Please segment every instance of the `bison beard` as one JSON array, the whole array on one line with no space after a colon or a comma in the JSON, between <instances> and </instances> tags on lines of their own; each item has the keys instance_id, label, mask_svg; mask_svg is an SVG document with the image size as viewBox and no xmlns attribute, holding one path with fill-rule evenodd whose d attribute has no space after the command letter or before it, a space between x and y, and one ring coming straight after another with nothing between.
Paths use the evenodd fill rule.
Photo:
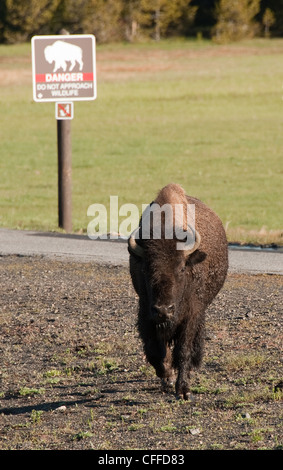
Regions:
<instances>
[{"instance_id":1,"label":"bison beard","mask_svg":"<svg viewBox=\"0 0 283 470\"><path fill-rule=\"evenodd\" d=\"M129 237L128 247L130 255L130 273L134 287L139 297L138 328L147 360L155 368L157 376L161 378L164 386L173 385L176 379L176 395L187 400L189 396L189 382L191 370L200 366L203 354L205 311L223 285L227 274L228 264L227 240L223 226L217 215L198 199L187 196L179 185L169 184L160 191L154 202L161 207L165 204L181 204L184 208L183 225L189 226L186 210L188 204L195 204L195 245L189 250L177 250L177 237L167 240L162 229L160 239L149 238L142 239L143 214L138 229ZM178 223L173 209L173 221L175 228Z\"/></svg>"}]
</instances>

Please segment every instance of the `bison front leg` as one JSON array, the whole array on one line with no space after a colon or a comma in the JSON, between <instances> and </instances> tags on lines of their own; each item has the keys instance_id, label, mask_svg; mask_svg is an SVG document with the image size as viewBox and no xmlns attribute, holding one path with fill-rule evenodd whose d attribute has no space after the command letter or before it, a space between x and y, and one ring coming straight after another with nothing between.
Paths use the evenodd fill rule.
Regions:
<instances>
[{"instance_id":1,"label":"bison front leg","mask_svg":"<svg viewBox=\"0 0 283 470\"><path fill-rule=\"evenodd\" d=\"M174 353L174 366L178 371L178 375L176 383L176 393L178 397L188 401L190 395L190 389L189 384L191 371L193 367L198 367L200 364L202 356L203 342L203 323L200 319L196 324L188 323L184 325L176 339Z\"/></svg>"},{"instance_id":2,"label":"bison front leg","mask_svg":"<svg viewBox=\"0 0 283 470\"><path fill-rule=\"evenodd\" d=\"M172 368L172 356L170 348L164 339L160 338L159 334L153 330L143 338L144 350L146 357L148 361L155 369L157 376L162 379L162 384L167 386L174 383L175 379L174 371Z\"/></svg>"},{"instance_id":3,"label":"bison front leg","mask_svg":"<svg viewBox=\"0 0 283 470\"><path fill-rule=\"evenodd\" d=\"M176 379L176 377L175 372L172 366L172 354L171 349L169 345L166 345L166 355L163 361L164 373L164 374L161 380L162 380L162 387L164 391L168 391L173 389Z\"/></svg>"},{"instance_id":4,"label":"bison front leg","mask_svg":"<svg viewBox=\"0 0 283 470\"><path fill-rule=\"evenodd\" d=\"M186 365L182 364L178 372L178 375L176 383L176 393L177 397L181 399L188 400L190 395L189 386L191 367L190 368L189 363L187 360Z\"/></svg>"}]
</instances>

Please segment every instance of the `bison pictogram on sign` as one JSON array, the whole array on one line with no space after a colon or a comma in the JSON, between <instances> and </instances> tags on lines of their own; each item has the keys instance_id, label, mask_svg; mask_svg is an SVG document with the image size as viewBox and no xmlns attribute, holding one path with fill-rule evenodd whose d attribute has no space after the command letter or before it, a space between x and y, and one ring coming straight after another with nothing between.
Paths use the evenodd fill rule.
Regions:
<instances>
[{"instance_id":1,"label":"bison pictogram on sign","mask_svg":"<svg viewBox=\"0 0 283 470\"><path fill-rule=\"evenodd\" d=\"M64 72L67 70L67 62L70 62L69 71L72 71L77 63L79 64L79 68L80 72L83 69L82 50L79 46L59 40L56 40L52 45L48 45L44 50L44 54L46 61L50 64L54 62L54 66L53 73L57 71L62 68Z\"/></svg>"}]
</instances>

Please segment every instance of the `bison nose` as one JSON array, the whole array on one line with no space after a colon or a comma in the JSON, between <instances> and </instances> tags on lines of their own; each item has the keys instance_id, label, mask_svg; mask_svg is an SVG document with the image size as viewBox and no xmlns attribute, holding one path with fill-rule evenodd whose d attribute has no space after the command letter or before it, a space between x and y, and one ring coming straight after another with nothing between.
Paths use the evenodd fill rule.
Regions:
<instances>
[{"instance_id":1,"label":"bison nose","mask_svg":"<svg viewBox=\"0 0 283 470\"><path fill-rule=\"evenodd\" d=\"M158 323L162 323L168 320L172 314L174 309L174 305L172 304L168 305L161 305L163 306L154 305L152 308L153 319Z\"/></svg>"}]
</instances>

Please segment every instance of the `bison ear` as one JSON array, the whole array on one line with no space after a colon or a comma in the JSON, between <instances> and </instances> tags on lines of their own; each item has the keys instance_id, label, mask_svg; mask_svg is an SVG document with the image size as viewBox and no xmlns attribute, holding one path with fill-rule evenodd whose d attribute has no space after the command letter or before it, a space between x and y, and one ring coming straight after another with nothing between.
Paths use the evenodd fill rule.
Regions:
<instances>
[{"instance_id":1,"label":"bison ear","mask_svg":"<svg viewBox=\"0 0 283 470\"><path fill-rule=\"evenodd\" d=\"M195 250L191 255L189 255L187 260L186 263L187 266L192 266L196 264L200 263L205 260L207 256L206 253L199 250Z\"/></svg>"}]
</instances>

